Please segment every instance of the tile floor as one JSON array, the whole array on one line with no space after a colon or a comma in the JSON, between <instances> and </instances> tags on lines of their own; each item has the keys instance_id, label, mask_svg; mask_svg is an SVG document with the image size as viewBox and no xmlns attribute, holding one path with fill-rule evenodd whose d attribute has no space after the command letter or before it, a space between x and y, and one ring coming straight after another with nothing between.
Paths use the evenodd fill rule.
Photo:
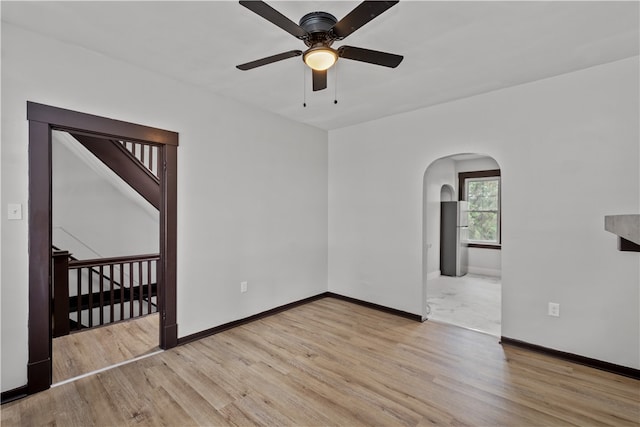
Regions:
<instances>
[{"instance_id":1,"label":"tile floor","mask_svg":"<svg viewBox=\"0 0 640 427\"><path fill-rule=\"evenodd\" d=\"M499 337L501 336L501 279L497 277L491 277L469 274L461 277L440 276L427 282L427 291L428 319L451 324L483 332Z\"/></svg>"}]
</instances>

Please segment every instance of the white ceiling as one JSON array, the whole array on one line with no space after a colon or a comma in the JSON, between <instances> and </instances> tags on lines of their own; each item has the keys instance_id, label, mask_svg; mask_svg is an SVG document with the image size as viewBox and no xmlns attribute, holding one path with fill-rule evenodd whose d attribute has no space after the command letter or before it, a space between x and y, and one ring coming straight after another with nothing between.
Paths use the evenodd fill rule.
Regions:
<instances>
[{"instance_id":1,"label":"white ceiling","mask_svg":"<svg viewBox=\"0 0 640 427\"><path fill-rule=\"evenodd\" d=\"M311 92L310 74L298 57L248 71L236 70L235 65L288 50L305 48L302 42L233 1L158 2L2 2L2 20L60 40L75 44L206 89L313 126L329 130L573 71L639 54L639 2L590 1L586 2L402 1L333 47L345 44L405 55L405 59L396 70L342 59L338 63L337 106L333 102L336 92L335 76L330 70L327 90ZM323 10L342 19L359 1L268 1L272 6L295 22L308 11ZM306 75L306 109L302 106L305 95L305 71Z\"/></svg>"}]
</instances>

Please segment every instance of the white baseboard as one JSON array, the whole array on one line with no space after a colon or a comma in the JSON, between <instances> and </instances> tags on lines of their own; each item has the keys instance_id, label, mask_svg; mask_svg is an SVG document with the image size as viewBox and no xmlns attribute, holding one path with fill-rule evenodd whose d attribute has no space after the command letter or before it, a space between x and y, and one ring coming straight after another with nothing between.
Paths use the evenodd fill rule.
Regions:
<instances>
[{"instance_id":1,"label":"white baseboard","mask_svg":"<svg viewBox=\"0 0 640 427\"><path fill-rule=\"evenodd\" d=\"M442 271L438 270L427 274L427 280L431 280L436 278L440 276Z\"/></svg>"},{"instance_id":2,"label":"white baseboard","mask_svg":"<svg viewBox=\"0 0 640 427\"><path fill-rule=\"evenodd\" d=\"M501 270L493 269L478 267L468 266L468 273L473 274L481 275L484 276L497 277L501 277Z\"/></svg>"},{"instance_id":3,"label":"white baseboard","mask_svg":"<svg viewBox=\"0 0 640 427\"><path fill-rule=\"evenodd\" d=\"M468 266L468 273L473 274L492 277L496 277L501 278L501 270L493 269L478 267ZM427 274L427 280L432 280L437 278L441 276L441 272L442 271L438 270Z\"/></svg>"}]
</instances>

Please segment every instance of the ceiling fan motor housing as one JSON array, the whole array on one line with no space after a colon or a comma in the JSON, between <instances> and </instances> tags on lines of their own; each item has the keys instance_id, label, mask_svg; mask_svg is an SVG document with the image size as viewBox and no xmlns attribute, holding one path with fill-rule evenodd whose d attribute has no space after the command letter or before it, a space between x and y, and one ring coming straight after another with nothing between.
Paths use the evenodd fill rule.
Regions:
<instances>
[{"instance_id":1,"label":"ceiling fan motor housing","mask_svg":"<svg viewBox=\"0 0 640 427\"><path fill-rule=\"evenodd\" d=\"M309 34L308 38L304 40L305 44L310 47L321 43L328 47L335 39L335 37L332 33L331 30L338 20L332 15L326 12L311 12L302 17L299 22L299 26L305 30Z\"/></svg>"}]
</instances>

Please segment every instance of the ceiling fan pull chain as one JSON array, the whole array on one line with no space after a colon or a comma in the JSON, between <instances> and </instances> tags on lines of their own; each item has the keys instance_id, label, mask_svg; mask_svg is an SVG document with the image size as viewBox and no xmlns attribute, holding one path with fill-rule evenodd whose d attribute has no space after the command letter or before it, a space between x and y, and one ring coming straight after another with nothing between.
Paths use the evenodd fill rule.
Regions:
<instances>
[{"instance_id":1,"label":"ceiling fan pull chain","mask_svg":"<svg viewBox=\"0 0 640 427\"><path fill-rule=\"evenodd\" d=\"M307 72L306 67L303 67L303 106L305 109L307 105L306 102L306 78Z\"/></svg>"},{"instance_id":2,"label":"ceiling fan pull chain","mask_svg":"<svg viewBox=\"0 0 640 427\"><path fill-rule=\"evenodd\" d=\"M338 103L337 99L338 83L338 66L337 61L335 65L334 64L335 72L334 70L335 78L335 88L334 101L334 105Z\"/></svg>"}]
</instances>

